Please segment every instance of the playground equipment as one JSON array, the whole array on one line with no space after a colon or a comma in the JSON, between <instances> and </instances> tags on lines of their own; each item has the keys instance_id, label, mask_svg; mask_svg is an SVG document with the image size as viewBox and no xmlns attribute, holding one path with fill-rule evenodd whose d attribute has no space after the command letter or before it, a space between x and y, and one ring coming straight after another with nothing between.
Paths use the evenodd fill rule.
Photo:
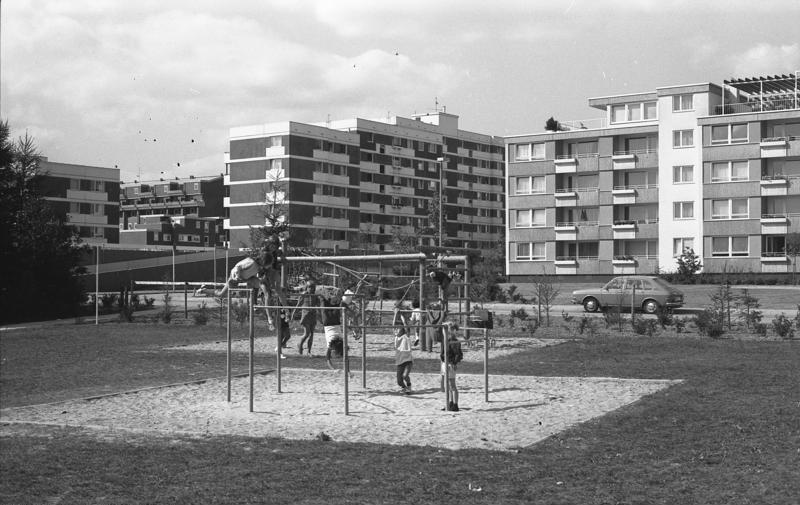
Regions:
<instances>
[{"instance_id":1,"label":"playground equipment","mask_svg":"<svg viewBox=\"0 0 800 505\"><path fill-rule=\"evenodd\" d=\"M465 256L441 256L432 261L421 254L397 254L354 256L283 256L281 263L281 284L275 287L281 291L286 290L287 270L293 264L319 263L329 265L355 276L362 276L362 282L371 277L382 278L382 263L398 262L403 263L416 263L418 268L418 279L402 286L405 290L401 299L405 299L414 284L418 283L418 292L420 303L424 305L425 295L426 271L429 264L433 264L437 269L442 269L444 264L450 265L457 264L464 273L462 283L452 283L464 288L466 295L469 278L469 258ZM246 287L250 290L249 301L249 411L253 412L254 383L255 309L266 310L270 319L269 312L284 309L290 310L294 308L283 297L278 305L271 305L266 295L264 305L256 305L256 289ZM449 312L447 307L441 307L447 316L458 316L462 322L459 326L464 330L468 340L470 331L483 331L484 350L485 401L488 401L488 353L489 341L487 328L471 327L469 323L470 309L470 301L468 296L458 296L459 311ZM361 322L353 327L361 332L362 350L362 387L366 389L366 329L393 329L392 325L372 324L367 321L365 297L353 292L352 299L357 301ZM349 335L347 307L340 307L341 315L343 346L342 367L344 402L344 414L349 416L349 382L350 374L348 352L348 339ZM232 350L230 295L231 291L243 288L231 287L227 290L227 401L231 402L231 354ZM342 263L378 263L378 274L365 273L341 266ZM418 328L442 328L446 343L449 336L450 322L440 321L440 325L417 325ZM276 352L277 391L281 394L281 363L280 352ZM341 278L335 270L332 275L336 283ZM439 300L448 298L442 294L440 285ZM331 309L319 306L312 309L317 310ZM461 310L461 302L465 301L465 311ZM445 388L449 387L446 379ZM339 289L343 288L339 281ZM279 330L275 328L277 337Z\"/></svg>"}]
</instances>

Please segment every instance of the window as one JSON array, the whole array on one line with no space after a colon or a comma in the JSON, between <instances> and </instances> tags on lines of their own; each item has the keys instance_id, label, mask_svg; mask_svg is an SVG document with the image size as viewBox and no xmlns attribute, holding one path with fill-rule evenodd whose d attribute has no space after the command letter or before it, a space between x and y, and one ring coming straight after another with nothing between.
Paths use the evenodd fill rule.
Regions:
<instances>
[{"instance_id":1,"label":"window","mask_svg":"<svg viewBox=\"0 0 800 505\"><path fill-rule=\"evenodd\" d=\"M652 120L657 119L657 102L646 102L643 104L644 112L644 120Z\"/></svg>"},{"instance_id":2,"label":"window","mask_svg":"<svg viewBox=\"0 0 800 505\"><path fill-rule=\"evenodd\" d=\"M672 97L673 101L673 112L693 110L693 94L683 94L681 95L676 95Z\"/></svg>"},{"instance_id":3,"label":"window","mask_svg":"<svg viewBox=\"0 0 800 505\"><path fill-rule=\"evenodd\" d=\"M693 210L694 202L674 202L673 206L674 214L674 219L694 219L694 214Z\"/></svg>"},{"instance_id":4,"label":"window","mask_svg":"<svg viewBox=\"0 0 800 505\"><path fill-rule=\"evenodd\" d=\"M515 194L530 194L531 190L531 177L516 177L516 183Z\"/></svg>"},{"instance_id":5,"label":"window","mask_svg":"<svg viewBox=\"0 0 800 505\"><path fill-rule=\"evenodd\" d=\"M541 160L545 158L544 147L544 143L530 143L528 144L516 144L515 146L514 161L520 161Z\"/></svg>"},{"instance_id":6,"label":"window","mask_svg":"<svg viewBox=\"0 0 800 505\"><path fill-rule=\"evenodd\" d=\"M726 162L712 163L712 167L711 182L723 182L746 181L749 179L749 166L748 161L732 161Z\"/></svg>"},{"instance_id":7,"label":"window","mask_svg":"<svg viewBox=\"0 0 800 505\"><path fill-rule=\"evenodd\" d=\"M673 148L680 148L693 147L693 130L677 130L673 132Z\"/></svg>"},{"instance_id":8,"label":"window","mask_svg":"<svg viewBox=\"0 0 800 505\"><path fill-rule=\"evenodd\" d=\"M517 195L539 194L545 192L545 176L535 176L533 177L529 176L527 177L517 177L514 189L514 194Z\"/></svg>"},{"instance_id":9,"label":"window","mask_svg":"<svg viewBox=\"0 0 800 505\"><path fill-rule=\"evenodd\" d=\"M681 237L683 238L675 238L673 241L673 256L676 257L680 256L688 250L694 250L694 242L692 238Z\"/></svg>"},{"instance_id":10,"label":"window","mask_svg":"<svg viewBox=\"0 0 800 505\"><path fill-rule=\"evenodd\" d=\"M545 226L545 209L526 209L524 210L517 210L516 217L516 227L520 228L531 227L538 227Z\"/></svg>"},{"instance_id":11,"label":"window","mask_svg":"<svg viewBox=\"0 0 800 505\"><path fill-rule=\"evenodd\" d=\"M277 147L282 146L282 137L280 136L273 136L269 138L271 148L272 147Z\"/></svg>"},{"instance_id":12,"label":"window","mask_svg":"<svg viewBox=\"0 0 800 505\"><path fill-rule=\"evenodd\" d=\"M722 144L743 143L748 141L747 123L740 123L739 124L721 125L711 126L711 144L714 145Z\"/></svg>"},{"instance_id":13,"label":"window","mask_svg":"<svg viewBox=\"0 0 800 505\"><path fill-rule=\"evenodd\" d=\"M683 166L673 166L673 183L689 183L693 182L693 165L687 165Z\"/></svg>"},{"instance_id":14,"label":"window","mask_svg":"<svg viewBox=\"0 0 800 505\"><path fill-rule=\"evenodd\" d=\"M712 200L711 207L712 219L744 219L748 218L748 198L734 198L730 199Z\"/></svg>"},{"instance_id":15,"label":"window","mask_svg":"<svg viewBox=\"0 0 800 505\"><path fill-rule=\"evenodd\" d=\"M712 237L712 256L721 256L725 257L740 256L748 256L748 236L726 236L724 237Z\"/></svg>"},{"instance_id":16,"label":"window","mask_svg":"<svg viewBox=\"0 0 800 505\"><path fill-rule=\"evenodd\" d=\"M617 123L638 121L645 120L652 120L657 118L657 106L656 102L641 102L639 103L612 105L610 113L612 123Z\"/></svg>"},{"instance_id":17,"label":"window","mask_svg":"<svg viewBox=\"0 0 800 505\"><path fill-rule=\"evenodd\" d=\"M545 260L545 243L543 242L529 243L524 242L516 244L516 253L515 260Z\"/></svg>"}]
</instances>

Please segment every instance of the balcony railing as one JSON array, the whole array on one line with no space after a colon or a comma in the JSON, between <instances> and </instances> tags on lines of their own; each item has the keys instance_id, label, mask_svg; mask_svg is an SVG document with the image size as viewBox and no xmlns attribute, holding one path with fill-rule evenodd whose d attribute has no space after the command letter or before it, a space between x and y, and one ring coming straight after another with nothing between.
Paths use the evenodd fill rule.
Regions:
<instances>
[{"instance_id":1,"label":"balcony railing","mask_svg":"<svg viewBox=\"0 0 800 505\"><path fill-rule=\"evenodd\" d=\"M599 153L577 153L575 154L557 154L555 158L557 160L580 159L591 158L595 158L599 157Z\"/></svg>"},{"instance_id":2,"label":"balcony railing","mask_svg":"<svg viewBox=\"0 0 800 505\"><path fill-rule=\"evenodd\" d=\"M754 100L746 102L731 104L719 105L714 108L714 115L721 115L760 112L776 111L781 110L791 110L800 108L800 99L795 97L791 98L770 99L760 100Z\"/></svg>"},{"instance_id":3,"label":"balcony railing","mask_svg":"<svg viewBox=\"0 0 800 505\"><path fill-rule=\"evenodd\" d=\"M556 261L567 261L588 260L598 260L600 256L596 255L573 255L569 256L556 256Z\"/></svg>"},{"instance_id":4,"label":"balcony railing","mask_svg":"<svg viewBox=\"0 0 800 505\"><path fill-rule=\"evenodd\" d=\"M640 185L629 185L613 186L612 190L631 190L652 189L657 189L659 184L642 184Z\"/></svg>"},{"instance_id":5,"label":"balcony railing","mask_svg":"<svg viewBox=\"0 0 800 505\"><path fill-rule=\"evenodd\" d=\"M657 224L659 220L656 218L646 218L642 219L630 219L614 220L613 225L649 224Z\"/></svg>"},{"instance_id":6,"label":"balcony railing","mask_svg":"<svg viewBox=\"0 0 800 505\"><path fill-rule=\"evenodd\" d=\"M555 227L574 227L587 226L585 227L594 226L598 226L600 222L596 221L590 221L568 222L562 222L558 221L555 223Z\"/></svg>"},{"instance_id":7,"label":"balcony railing","mask_svg":"<svg viewBox=\"0 0 800 505\"><path fill-rule=\"evenodd\" d=\"M653 148L647 148L643 149L623 150L613 151L613 156L636 155L648 154L657 153L657 149Z\"/></svg>"},{"instance_id":8,"label":"balcony railing","mask_svg":"<svg viewBox=\"0 0 800 505\"><path fill-rule=\"evenodd\" d=\"M581 187L579 188L556 188L555 193L587 192L596 192L598 189L598 187Z\"/></svg>"},{"instance_id":9,"label":"balcony railing","mask_svg":"<svg viewBox=\"0 0 800 505\"><path fill-rule=\"evenodd\" d=\"M762 144L763 143L768 142L778 142L791 141L800 140L800 136L779 136L777 137L766 137L761 139Z\"/></svg>"},{"instance_id":10,"label":"balcony railing","mask_svg":"<svg viewBox=\"0 0 800 505\"><path fill-rule=\"evenodd\" d=\"M786 257L786 253L783 251L766 251L761 253L761 257L779 258Z\"/></svg>"}]
</instances>

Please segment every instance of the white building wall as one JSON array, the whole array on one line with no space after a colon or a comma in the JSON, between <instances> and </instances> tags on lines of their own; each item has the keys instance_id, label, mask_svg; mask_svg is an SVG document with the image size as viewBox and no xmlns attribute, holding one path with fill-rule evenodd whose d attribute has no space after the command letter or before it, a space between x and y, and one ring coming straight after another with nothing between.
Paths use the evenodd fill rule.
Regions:
<instances>
[{"instance_id":1,"label":"white building wall","mask_svg":"<svg viewBox=\"0 0 800 505\"><path fill-rule=\"evenodd\" d=\"M658 258L659 268L666 272L674 272L678 266L673 255L674 238L692 238L695 252L698 256L703 257L702 225L703 223L702 186L702 130L697 121L697 117L708 115L709 105L709 93L694 93L693 94L693 110L673 112L673 95L659 96L658 103L659 131L659 235ZM694 219L675 220L673 212L674 203L692 201L694 205ZM677 130L693 130L693 147L685 148L673 148L673 132ZM694 167L693 179L691 183L673 183L673 166L690 165ZM674 94L681 94L680 88L674 88Z\"/></svg>"}]
</instances>

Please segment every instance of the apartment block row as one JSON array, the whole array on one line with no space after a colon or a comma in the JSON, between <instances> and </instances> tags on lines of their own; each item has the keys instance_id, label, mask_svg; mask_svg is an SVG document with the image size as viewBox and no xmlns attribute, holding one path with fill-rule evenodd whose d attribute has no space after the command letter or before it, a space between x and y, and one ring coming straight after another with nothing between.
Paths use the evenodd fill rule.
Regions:
<instances>
[{"instance_id":1,"label":"apartment block row","mask_svg":"<svg viewBox=\"0 0 800 505\"><path fill-rule=\"evenodd\" d=\"M228 192L224 205L229 212L224 226L230 231L231 247L249 246L251 225L264 224L269 213L287 220L292 224L291 244L315 249L393 252L402 247L422 245L477 248L496 247L504 232L504 144L502 138L458 129L458 116L443 111L409 118L391 117L381 120L356 119L315 124L285 122L231 128L225 182Z\"/></svg>"},{"instance_id":2,"label":"apartment block row","mask_svg":"<svg viewBox=\"0 0 800 505\"><path fill-rule=\"evenodd\" d=\"M787 232L800 232L800 108L797 74L760 78L731 79L720 85L705 83L663 87L651 92L591 98L588 105L602 112L598 119L561 123L552 131L507 137L507 271L512 281L522 282L540 274L577 275L601 275L674 271L677 257L690 248L701 258L706 272L739 271L782 273L791 269L784 247Z\"/></svg>"}]
</instances>

